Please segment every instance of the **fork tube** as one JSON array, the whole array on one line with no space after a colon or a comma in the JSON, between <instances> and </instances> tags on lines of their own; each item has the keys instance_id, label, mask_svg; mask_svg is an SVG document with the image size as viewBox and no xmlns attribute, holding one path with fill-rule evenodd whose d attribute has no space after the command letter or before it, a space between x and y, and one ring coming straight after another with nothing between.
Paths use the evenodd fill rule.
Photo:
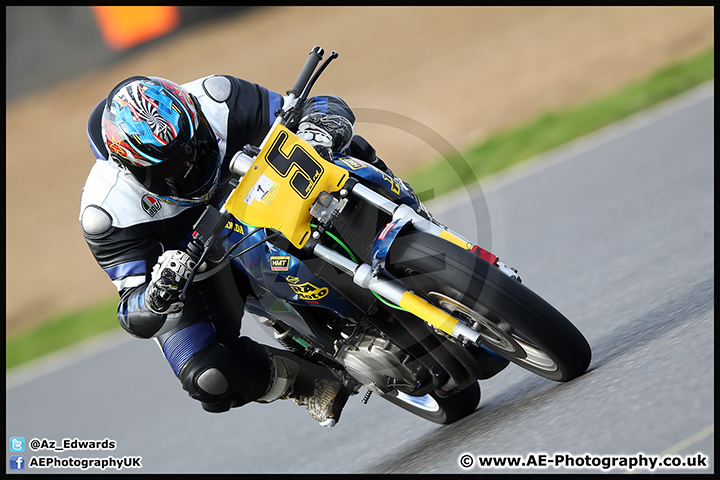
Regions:
<instances>
[{"instance_id":1,"label":"fork tube","mask_svg":"<svg viewBox=\"0 0 720 480\"><path fill-rule=\"evenodd\" d=\"M396 203L373 191L361 184L355 184L353 187L351 192L362 199L379 209L391 215L392 215L398 207Z\"/></svg>"},{"instance_id":2,"label":"fork tube","mask_svg":"<svg viewBox=\"0 0 720 480\"><path fill-rule=\"evenodd\" d=\"M359 265L346 257L328 248L321 244L316 244L313 250L315 255L343 271L351 276L353 276Z\"/></svg>"},{"instance_id":3,"label":"fork tube","mask_svg":"<svg viewBox=\"0 0 720 480\"><path fill-rule=\"evenodd\" d=\"M444 228L429 221L421 216L406 204L399 205L379 194L360 184L356 184L352 189L352 193L379 209L391 215L394 221L401 218L410 218L416 229L423 232L438 236L464 249L468 250L472 248L473 244L445 227Z\"/></svg>"},{"instance_id":4,"label":"fork tube","mask_svg":"<svg viewBox=\"0 0 720 480\"><path fill-rule=\"evenodd\" d=\"M401 307L446 333L463 341L469 341L476 344L480 337L479 333L465 325L453 316L429 303L395 282L374 276L371 267L366 264L359 265L340 254L318 243L312 251L315 255L347 273L352 276L355 283L364 288L372 291Z\"/></svg>"}]
</instances>

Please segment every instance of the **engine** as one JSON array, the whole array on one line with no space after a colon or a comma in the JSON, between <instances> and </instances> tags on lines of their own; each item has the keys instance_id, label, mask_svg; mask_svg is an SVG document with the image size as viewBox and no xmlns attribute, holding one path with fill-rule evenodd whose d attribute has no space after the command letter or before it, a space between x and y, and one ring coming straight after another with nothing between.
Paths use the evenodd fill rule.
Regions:
<instances>
[{"instance_id":1,"label":"engine","mask_svg":"<svg viewBox=\"0 0 720 480\"><path fill-rule=\"evenodd\" d=\"M337 356L337 360L344 365L348 373L367 388L378 393L386 393L394 389L407 393L412 393L429 374L424 367L390 340L369 334L360 334L347 340L340 349Z\"/></svg>"}]
</instances>

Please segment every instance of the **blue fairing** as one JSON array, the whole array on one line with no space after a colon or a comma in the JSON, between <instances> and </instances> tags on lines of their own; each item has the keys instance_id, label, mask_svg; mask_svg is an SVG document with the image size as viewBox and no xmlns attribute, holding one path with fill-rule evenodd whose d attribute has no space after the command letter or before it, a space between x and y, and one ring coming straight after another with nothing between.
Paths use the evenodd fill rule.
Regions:
<instances>
[{"instance_id":1,"label":"blue fairing","mask_svg":"<svg viewBox=\"0 0 720 480\"><path fill-rule=\"evenodd\" d=\"M385 261L390 247L401 230L411 220L407 218L402 218L387 224L383 230L379 233L374 242L372 252L372 265L373 269L380 269L384 271Z\"/></svg>"},{"instance_id":2,"label":"blue fairing","mask_svg":"<svg viewBox=\"0 0 720 480\"><path fill-rule=\"evenodd\" d=\"M235 267L241 269L262 288L269 291L275 297L283 300L292 304L326 308L331 310L342 316L346 316L349 312L349 305L333 292L321 281L314 276L301 260L274 245L268 241L233 260ZM229 222L221 236L227 235L232 228L230 235L223 242L224 248L229 248L244 236L251 232L253 228L237 220L234 224ZM236 249L237 252L263 241L267 237L264 230L260 230L241 243Z\"/></svg>"},{"instance_id":3,"label":"blue fairing","mask_svg":"<svg viewBox=\"0 0 720 480\"><path fill-rule=\"evenodd\" d=\"M335 156L334 163L367 181L382 187L387 194L414 209L419 206L415 196L410 194L405 185L400 179L391 176L371 165L354 157L344 156ZM384 270L385 259L389 249L400 230L411 220L407 219L400 219L390 223L378 234L373 245L372 254L372 267Z\"/></svg>"}]
</instances>

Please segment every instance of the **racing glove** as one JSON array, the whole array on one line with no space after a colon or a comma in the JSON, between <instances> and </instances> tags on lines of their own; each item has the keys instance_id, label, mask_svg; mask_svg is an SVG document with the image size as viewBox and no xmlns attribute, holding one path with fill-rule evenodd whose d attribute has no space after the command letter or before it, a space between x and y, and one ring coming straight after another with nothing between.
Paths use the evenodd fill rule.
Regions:
<instances>
[{"instance_id":1,"label":"racing glove","mask_svg":"<svg viewBox=\"0 0 720 480\"><path fill-rule=\"evenodd\" d=\"M342 116L319 113L312 113L302 118L299 123L297 134L299 137L307 142L327 161L332 161L333 152L343 150L349 143L351 139L353 130L351 122L346 118Z\"/></svg>"},{"instance_id":2,"label":"racing glove","mask_svg":"<svg viewBox=\"0 0 720 480\"><path fill-rule=\"evenodd\" d=\"M179 298L190 273L196 262L185 252L178 250L168 250L159 257L158 262L153 268L150 282L146 290L146 304L149 309L158 314L169 314L178 312L182 309L184 304ZM207 267L204 262L197 271L201 273Z\"/></svg>"}]
</instances>

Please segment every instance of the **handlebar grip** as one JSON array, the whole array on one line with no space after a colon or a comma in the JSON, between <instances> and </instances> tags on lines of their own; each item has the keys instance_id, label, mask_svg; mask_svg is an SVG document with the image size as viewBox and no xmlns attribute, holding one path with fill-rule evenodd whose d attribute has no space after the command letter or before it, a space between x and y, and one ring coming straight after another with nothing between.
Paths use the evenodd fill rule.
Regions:
<instances>
[{"instance_id":1,"label":"handlebar grip","mask_svg":"<svg viewBox=\"0 0 720 480\"><path fill-rule=\"evenodd\" d=\"M324 51L320 46L315 46L309 54L308 58L296 80L292 88L286 92L288 95L293 94L297 97L303 90L310 78L314 70L324 55Z\"/></svg>"},{"instance_id":2,"label":"handlebar grip","mask_svg":"<svg viewBox=\"0 0 720 480\"><path fill-rule=\"evenodd\" d=\"M185 250L185 252L189 255L191 259L197 263L201 257L203 252L203 247L202 243L196 239L192 239L188 244Z\"/></svg>"}]
</instances>

